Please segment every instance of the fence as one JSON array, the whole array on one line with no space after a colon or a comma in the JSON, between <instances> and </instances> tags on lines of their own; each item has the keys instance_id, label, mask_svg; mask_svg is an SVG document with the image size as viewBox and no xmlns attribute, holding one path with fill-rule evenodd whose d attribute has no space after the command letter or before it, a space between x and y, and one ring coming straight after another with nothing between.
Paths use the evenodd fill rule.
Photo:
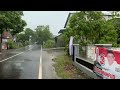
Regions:
<instances>
[{"instance_id":1,"label":"fence","mask_svg":"<svg viewBox=\"0 0 120 90\"><path fill-rule=\"evenodd\" d=\"M83 58L93 63L95 60L95 46L93 45L88 45L83 47L79 46L79 57Z\"/></svg>"},{"instance_id":2,"label":"fence","mask_svg":"<svg viewBox=\"0 0 120 90\"><path fill-rule=\"evenodd\" d=\"M96 60L95 53L95 47L97 46L101 46L108 47L111 49L114 49L109 47L112 45L105 44L104 46L104 44L100 45L95 44L97 45L90 45L86 46L86 52L84 48L83 50L81 53L81 50L78 48L80 48L79 45L80 44L73 44L73 64L77 67L82 71L92 78L96 79L100 79L99 78L93 71L94 61ZM85 53L81 55L81 54L83 52Z\"/></svg>"},{"instance_id":3,"label":"fence","mask_svg":"<svg viewBox=\"0 0 120 90\"><path fill-rule=\"evenodd\" d=\"M79 68L79 69L85 73L89 76L93 78L99 78L95 75L97 74L94 74L92 70L93 68L93 63L88 60L88 59L80 57L79 52L79 44L73 44L73 65L74 65Z\"/></svg>"}]
</instances>

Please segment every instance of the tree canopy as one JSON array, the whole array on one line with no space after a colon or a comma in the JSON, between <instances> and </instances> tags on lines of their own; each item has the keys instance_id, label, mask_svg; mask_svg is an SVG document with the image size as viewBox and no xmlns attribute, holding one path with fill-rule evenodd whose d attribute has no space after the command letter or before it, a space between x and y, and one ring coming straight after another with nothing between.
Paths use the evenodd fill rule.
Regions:
<instances>
[{"instance_id":1,"label":"tree canopy","mask_svg":"<svg viewBox=\"0 0 120 90\"><path fill-rule=\"evenodd\" d=\"M2 38L2 34L6 29L6 31L10 31L11 34L14 35L17 33L22 32L25 26L27 25L25 21L23 19L22 21L23 11L0 11L0 33ZM1 52L1 47L2 39L1 37L0 44L0 50Z\"/></svg>"},{"instance_id":2,"label":"tree canopy","mask_svg":"<svg viewBox=\"0 0 120 90\"><path fill-rule=\"evenodd\" d=\"M50 33L49 25L44 26L46 25L39 25L41 26L36 26L38 27L34 30L36 30L37 42L41 44L43 44L44 41L45 43L48 39L52 39L53 36L51 32Z\"/></svg>"},{"instance_id":3,"label":"tree canopy","mask_svg":"<svg viewBox=\"0 0 120 90\"><path fill-rule=\"evenodd\" d=\"M81 11L74 13L71 17L69 21L68 28L67 26L65 33L64 31L64 35L63 35L67 43L69 41L69 37L71 36L75 36L74 37L77 42L78 43L83 46L89 44L93 44L106 43L110 43L112 44L118 42L116 41L117 39L118 33L115 31L117 31L115 27L115 26L111 20L106 20L104 17L103 13L100 11ZM118 16L118 12L113 12L113 17L111 18L114 18L117 14Z\"/></svg>"}]
</instances>

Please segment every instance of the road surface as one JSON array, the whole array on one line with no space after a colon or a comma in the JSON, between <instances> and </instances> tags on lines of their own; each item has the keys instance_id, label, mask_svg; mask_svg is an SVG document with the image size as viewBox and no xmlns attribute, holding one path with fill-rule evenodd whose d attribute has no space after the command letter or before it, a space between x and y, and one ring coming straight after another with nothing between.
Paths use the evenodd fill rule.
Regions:
<instances>
[{"instance_id":1,"label":"road surface","mask_svg":"<svg viewBox=\"0 0 120 90\"><path fill-rule=\"evenodd\" d=\"M32 46L32 45L30 46L22 49L14 50L9 50L4 52L4 54L0 54L0 79L37 79L39 78L40 58L40 46L36 45Z\"/></svg>"},{"instance_id":2,"label":"road surface","mask_svg":"<svg viewBox=\"0 0 120 90\"><path fill-rule=\"evenodd\" d=\"M0 79L60 79L57 75L53 66L54 62L51 60L54 58L58 55L62 53L63 49L62 51L60 50L51 50L53 49L47 50L42 50L42 46L41 48L40 45L30 45L26 47L21 49L9 50L3 51L1 55L0 53Z\"/></svg>"}]
</instances>

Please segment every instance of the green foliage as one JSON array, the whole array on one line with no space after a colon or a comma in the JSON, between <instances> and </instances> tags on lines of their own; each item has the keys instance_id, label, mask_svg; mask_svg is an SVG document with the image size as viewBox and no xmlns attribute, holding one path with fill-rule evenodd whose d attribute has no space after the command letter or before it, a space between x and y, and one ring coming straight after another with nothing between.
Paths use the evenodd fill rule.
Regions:
<instances>
[{"instance_id":1,"label":"green foliage","mask_svg":"<svg viewBox=\"0 0 120 90\"><path fill-rule=\"evenodd\" d=\"M115 27L113 26L113 22L112 24L109 20L107 21L106 22L106 27L105 25L106 29L104 29L103 33L102 31L103 36L100 38L99 43L105 43L103 44L107 43L110 44L117 43L117 33Z\"/></svg>"},{"instance_id":2,"label":"green foliage","mask_svg":"<svg viewBox=\"0 0 120 90\"><path fill-rule=\"evenodd\" d=\"M54 47L55 45L55 41L51 40L52 38L53 40L53 35L52 34L49 30L49 26L47 24L46 26L40 25L42 26L37 26L37 27L34 32L32 29L28 28L27 27L23 33L19 33L17 36L17 42L22 43L23 46L25 46L29 44L31 44L35 42L37 42L39 44L43 44L44 42L47 44L43 45L47 48Z\"/></svg>"},{"instance_id":3,"label":"green foliage","mask_svg":"<svg viewBox=\"0 0 120 90\"><path fill-rule=\"evenodd\" d=\"M71 58L66 55L61 55L52 60L55 62L53 65L55 68L55 70L58 76L63 79L92 79L84 73L79 69L75 67L72 63L72 62Z\"/></svg>"},{"instance_id":4,"label":"green foliage","mask_svg":"<svg viewBox=\"0 0 120 90\"><path fill-rule=\"evenodd\" d=\"M23 33L19 33L21 34L17 34L17 42L24 43L25 43L26 39L25 38L25 34Z\"/></svg>"},{"instance_id":5,"label":"green foliage","mask_svg":"<svg viewBox=\"0 0 120 90\"><path fill-rule=\"evenodd\" d=\"M28 28L27 27L23 33L21 33L17 34L17 42L19 42L23 44L25 46L29 44L31 44L35 42L36 40L35 30L34 32L32 29Z\"/></svg>"},{"instance_id":6,"label":"green foliage","mask_svg":"<svg viewBox=\"0 0 120 90\"><path fill-rule=\"evenodd\" d=\"M21 46L24 46L29 45L29 41L26 39L26 35L23 33L19 34L17 36L17 42L21 44L23 45Z\"/></svg>"},{"instance_id":7,"label":"green foliage","mask_svg":"<svg viewBox=\"0 0 120 90\"><path fill-rule=\"evenodd\" d=\"M17 33L21 32L22 30L23 32L24 27L27 25L25 21L23 19L22 21L23 12L21 11L0 11L0 32L1 36L2 34L6 29L6 31L10 31L11 34L14 35ZM0 52L1 50L1 45L2 41L1 39L0 48Z\"/></svg>"},{"instance_id":8,"label":"green foliage","mask_svg":"<svg viewBox=\"0 0 120 90\"><path fill-rule=\"evenodd\" d=\"M112 44L112 47L118 47L118 44Z\"/></svg>"},{"instance_id":9,"label":"green foliage","mask_svg":"<svg viewBox=\"0 0 120 90\"><path fill-rule=\"evenodd\" d=\"M67 55L69 55L69 48L67 44L65 47L66 56Z\"/></svg>"},{"instance_id":10,"label":"green foliage","mask_svg":"<svg viewBox=\"0 0 120 90\"><path fill-rule=\"evenodd\" d=\"M24 32L25 34L25 40L28 41L30 40L31 43L35 42L36 40L35 30L34 32L32 29L28 28L26 28Z\"/></svg>"},{"instance_id":11,"label":"green foliage","mask_svg":"<svg viewBox=\"0 0 120 90\"><path fill-rule=\"evenodd\" d=\"M109 20L114 26L115 29L117 34L117 44L120 44L120 18L114 18L110 20Z\"/></svg>"},{"instance_id":12,"label":"green foliage","mask_svg":"<svg viewBox=\"0 0 120 90\"><path fill-rule=\"evenodd\" d=\"M41 26L37 26L36 30L35 28L36 32L36 40L38 43L43 45L43 42L45 42L50 39L54 37L53 36L49 29L49 25L43 26L45 25L39 25Z\"/></svg>"},{"instance_id":13,"label":"green foliage","mask_svg":"<svg viewBox=\"0 0 120 90\"><path fill-rule=\"evenodd\" d=\"M29 41L26 41L22 44L25 46L29 45Z\"/></svg>"},{"instance_id":14,"label":"green foliage","mask_svg":"<svg viewBox=\"0 0 120 90\"><path fill-rule=\"evenodd\" d=\"M12 41L14 40L10 40L8 41L9 49L16 49L21 47L23 46L16 43Z\"/></svg>"},{"instance_id":15,"label":"green foliage","mask_svg":"<svg viewBox=\"0 0 120 90\"><path fill-rule=\"evenodd\" d=\"M67 43L65 41L66 38L65 38L64 34L61 34L57 37L57 41L56 46L59 47L65 47L65 46Z\"/></svg>"},{"instance_id":16,"label":"green foliage","mask_svg":"<svg viewBox=\"0 0 120 90\"><path fill-rule=\"evenodd\" d=\"M53 40L47 40L44 45L43 47L46 48L51 48L55 47L55 41Z\"/></svg>"},{"instance_id":17,"label":"green foliage","mask_svg":"<svg viewBox=\"0 0 120 90\"><path fill-rule=\"evenodd\" d=\"M8 45L9 45L9 49L11 49L15 48L14 42L11 40L9 40Z\"/></svg>"},{"instance_id":18,"label":"green foliage","mask_svg":"<svg viewBox=\"0 0 120 90\"><path fill-rule=\"evenodd\" d=\"M80 11L75 13L70 17L68 27L65 29L67 29L63 34L65 39L65 43L66 41L68 44L70 36L74 36L74 43L78 43L82 46L87 46L85 45L90 44L109 43L114 44L112 43L117 43L117 40L120 40L118 37L120 36L120 35L118 35L120 31L118 27L120 27L119 21L115 21L115 20L111 22L111 20L105 20L104 16L103 18L103 13L100 11ZM113 19L117 14L118 16L118 12L114 12L114 16Z\"/></svg>"},{"instance_id":19,"label":"green foliage","mask_svg":"<svg viewBox=\"0 0 120 90\"><path fill-rule=\"evenodd\" d=\"M22 21L23 12L21 11L0 11L0 25L1 33L5 30L9 30L14 36L15 34L20 32L23 31L24 27L25 25L26 27L26 23L23 19Z\"/></svg>"}]
</instances>

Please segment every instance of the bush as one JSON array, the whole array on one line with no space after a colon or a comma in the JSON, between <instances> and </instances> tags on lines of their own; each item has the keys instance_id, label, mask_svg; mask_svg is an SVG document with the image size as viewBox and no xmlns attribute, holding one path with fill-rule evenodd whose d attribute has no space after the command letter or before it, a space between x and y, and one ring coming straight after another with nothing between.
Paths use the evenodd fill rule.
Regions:
<instances>
[{"instance_id":1,"label":"bush","mask_svg":"<svg viewBox=\"0 0 120 90\"><path fill-rule=\"evenodd\" d=\"M9 49L14 49L18 48L17 44L15 43L11 40L8 41Z\"/></svg>"},{"instance_id":2,"label":"bush","mask_svg":"<svg viewBox=\"0 0 120 90\"><path fill-rule=\"evenodd\" d=\"M22 43L18 43L19 48L20 47L23 47L23 44Z\"/></svg>"},{"instance_id":3,"label":"bush","mask_svg":"<svg viewBox=\"0 0 120 90\"><path fill-rule=\"evenodd\" d=\"M17 43L12 41L14 40L10 40L8 41L9 49L15 49L23 47L23 44L21 43Z\"/></svg>"},{"instance_id":4,"label":"bush","mask_svg":"<svg viewBox=\"0 0 120 90\"><path fill-rule=\"evenodd\" d=\"M29 41L25 41L24 45L26 46L29 45Z\"/></svg>"},{"instance_id":5,"label":"bush","mask_svg":"<svg viewBox=\"0 0 120 90\"><path fill-rule=\"evenodd\" d=\"M67 44L65 47L65 51L68 56L69 54L69 48Z\"/></svg>"},{"instance_id":6,"label":"bush","mask_svg":"<svg viewBox=\"0 0 120 90\"><path fill-rule=\"evenodd\" d=\"M112 43L112 47L120 47L120 44L115 44L117 43L113 44Z\"/></svg>"},{"instance_id":7,"label":"bush","mask_svg":"<svg viewBox=\"0 0 120 90\"><path fill-rule=\"evenodd\" d=\"M43 46L45 48L51 48L55 47L55 41L53 40L47 40Z\"/></svg>"}]
</instances>

